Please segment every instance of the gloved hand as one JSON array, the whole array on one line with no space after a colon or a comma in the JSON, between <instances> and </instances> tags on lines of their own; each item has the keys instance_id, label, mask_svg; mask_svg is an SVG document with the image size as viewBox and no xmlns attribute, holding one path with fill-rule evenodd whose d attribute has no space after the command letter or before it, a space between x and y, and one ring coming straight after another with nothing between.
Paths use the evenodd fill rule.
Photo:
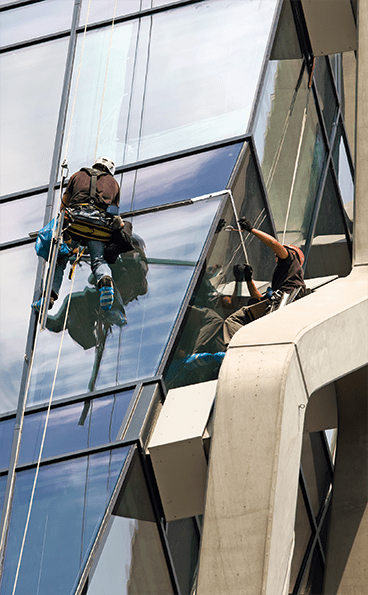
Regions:
<instances>
[{"instance_id":1,"label":"gloved hand","mask_svg":"<svg viewBox=\"0 0 368 595\"><path fill-rule=\"evenodd\" d=\"M252 231L253 227L250 221L244 217L241 217L238 221L239 224L241 229L250 232Z\"/></svg>"},{"instance_id":2,"label":"gloved hand","mask_svg":"<svg viewBox=\"0 0 368 595\"><path fill-rule=\"evenodd\" d=\"M246 282L250 282L252 280L253 270L252 266L248 264L245 264L243 268L244 279Z\"/></svg>"},{"instance_id":3,"label":"gloved hand","mask_svg":"<svg viewBox=\"0 0 368 595\"><path fill-rule=\"evenodd\" d=\"M236 281L241 282L243 281L244 277L244 275L242 267L238 264L233 266L233 273Z\"/></svg>"}]
</instances>

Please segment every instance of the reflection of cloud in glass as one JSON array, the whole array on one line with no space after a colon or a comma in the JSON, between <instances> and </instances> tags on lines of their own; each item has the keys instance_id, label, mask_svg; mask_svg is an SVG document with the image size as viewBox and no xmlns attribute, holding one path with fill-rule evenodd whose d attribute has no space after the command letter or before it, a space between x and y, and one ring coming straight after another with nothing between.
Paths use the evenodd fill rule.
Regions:
<instances>
[{"instance_id":1,"label":"reflection of cloud in glass","mask_svg":"<svg viewBox=\"0 0 368 595\"><path fill-rule=\"evenodd\" d=\"M36 187L48 183L59 107L68 42L68 37L0 55L1 78L0 99L2 108L0 112L0 174L1 194L7 194L28 188ZM14 175L14 163L22 164L21 175ZM37 92L30 92L30 89L37 89Z\"/></svg>"},{"instance_id":2,"label":"reflection of cloud in glass","mask_svg":"<svg viewBox=\"0 0 368 595\"><path fill-rule=\"evenodd\" d=\"M1 355L0 372L0 411L3 412L16 409L20 381L24 359L24 353L28 326L30 315L30 306L32 299L37 262L37 258L32 244L0 252L0 274L3 281L0 297L0 351Z\"/></svg>"},{"instance_id":3,"label":"reflection of cloud in glass","mask_svg":"<svg viewBox=\"0 0 368 595\"><path fill-rule=\"evenodd\" d=\"M220 191L226 188L237 157L242 144L221 148L138 170L134 188L134 209L138 209L156 205L180 201L214 192ZM121 211L130 210L133 187L133 183L128 190L123 185Z\"/></svg>"}]
</instances>

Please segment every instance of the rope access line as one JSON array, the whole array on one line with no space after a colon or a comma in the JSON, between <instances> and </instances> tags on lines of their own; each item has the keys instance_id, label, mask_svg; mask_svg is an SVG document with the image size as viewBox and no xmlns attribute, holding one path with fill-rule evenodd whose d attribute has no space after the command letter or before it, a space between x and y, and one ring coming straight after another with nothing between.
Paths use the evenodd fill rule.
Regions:
<instances>
[{"instance_id":1,"label":"rope access line","mask_svg":"<svg viewBox=\"0 0 368 595\"><path fill-rule=\"evenodd\" d=\"M315 59L314 59L311 72L308 83L308 88L305 108L304 109L301 128L296 158L294 168L287 209L285 220L282 240L282 244L285 244L285 239L288 221L290 213L292 197L293 195L296 177L300 156L306 121L309 101L312 85L313 74L314 74Z\"/></svg>"},{"instance_id":2,"label":"rope access line","mask_svg":"<svg viewBox=\"0 0 368 595\"><path fill-rule=\"evenodd\" d=\"M47 428L56 381L63 343L68 316L74 282L74 277L73 277L67 303L66 312L61 337L59 348L54 376L49 399L45 422L36 468L35 477L33 483L26 521L22 541L13 588L12 595L14 595L18 580L21 562L22 560L25 542L28 531L30 517L33 505L34 497L43 451ZM28 389L29 387L29 381L28 383Z\"/></svg>"},{"instance_id":3,"label":"rope access line","mask_svg":"<svg viewBox=\"0 0 368 595\"><path fill-rule=\"evenodd\" d=\"M107 60L105 72L105 76L103 89L103 93L101 102L101 106L98 125L96 142L95 149L94 159L98 158L97 157L97 153L98 145L102 115L106 87L108 70L109 63L111 50L115 19L117 3L117 0L115 0L113 16L111 28L110 38L109 45Z\"/></svg>"},{"instance_id":4,"label":"rope access line","mask_svg":"<svg viewBox=\"0 0 368 595\"><path fill-rule=\"evenodd\" d=\"M34 478L22 540L12 592L12 595L14 595L16 590L30 519L43 451L51 408L61 356L62 349L68 317L74 283L74 275L73 275L68 297L66 310L52 386L48 403L44 428ZM46 324L49 299L51 292L52 279L56 263L58 248L61 243L63 216L59 216L56 224L56 217L53 232L53 239L58 234L58 243L51 243L47 264L47 269L48 299L44 296L42 304L44 311L42 319L40 310L40 323ZM67 155L71 134L71 130L82 63L88 20L91 4L91 0L89 0L85 25L81 52L78 69L78 73L75 87L65 151L65 157L63 161L62 168L67 168ZM23 426L24 412L28 395L38 336L39 332L43 330L42 326L37 324L32 353L25 392L24 407L21 422L21 427ZM8 499L4 526L6 527L1 538L0 549L3 561L5 554L5 535L7 534L10 510L10 501L13 499ZM115 0L114 15L112 23L109 52L106 68L104 90L106 85L107 71L111 47L112 31L113 31L117 1ZM66 177L66 172L62 169L63 173L60 186L60 205L62 200L63 186L63 181ZM11 493L13 493L15 476L13 478ZM18 460L20 441L16 455L16 460ZM102 112L103 100L102 101L100 116L100 121ZM96 150L97 148L98 137L97 135ZM98 133L99 135L100 122L99 123ZM54 263L50 262L53 257Z\"/></svg>"}]
</instances>

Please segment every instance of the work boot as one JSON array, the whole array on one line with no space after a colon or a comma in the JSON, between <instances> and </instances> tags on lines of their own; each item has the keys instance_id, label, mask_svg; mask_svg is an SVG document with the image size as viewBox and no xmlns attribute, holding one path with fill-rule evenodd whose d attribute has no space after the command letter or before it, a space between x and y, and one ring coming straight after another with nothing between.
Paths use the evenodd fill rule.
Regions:
<instances>
[{"instance_id":1,"label":"work boot","mask_svg":"<svg viewBox=\"0 0 368 595\"><path fill-rule=\"evenodd\" d=\"M44 297L42 297L37 301L31 304L32 309L36 312L40 312L43 303ZM52 309L54 303L58 298L58 294L52 290L48 307L48 310Z\"/></svg>"},{"instance_id":2,"label":"work boot","mask_svg":"<svg viewBox=\"0 0 368 595\"><path fill-rule=\"evenodd\" d=\"M111 309L113 303L114 297L114 293L113 282L111 277L105 274L98 283L98 286L100 294L100 305L102 310L106 311Z\"/></svg>"}]
</instances>

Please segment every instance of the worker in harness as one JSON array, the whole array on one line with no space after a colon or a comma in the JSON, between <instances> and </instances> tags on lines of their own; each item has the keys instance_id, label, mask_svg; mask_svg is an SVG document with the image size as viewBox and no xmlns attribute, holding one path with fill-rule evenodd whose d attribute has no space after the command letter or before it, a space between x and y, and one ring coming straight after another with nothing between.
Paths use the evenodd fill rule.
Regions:
<instances>
[{"instance_id":1,"label":"worker in harness","mask_svg":"<svg viewBox=\"0 0 368 595\"><path fill-rule=\"evenodd\" d=\"M66 210L63 238L70 250L70 254L59 253L57 260L48 309L51 309L58 296L67 262L72 251L82 243L88 248L90 257L92 271L95 276L100 296L100 305L103 310L111 310L114 298L114 290L111 272L104 255L105 246L114 231L122 229L124 223L118 215L109 214L112 210L117 213L120 196L120 188L114 177L115 165L112 159L108 157L101 157L96 160L91 168L83 168L71 176L61 201L60 210ZM42 299L31 305L36 310L40 309Z\"/></svg>"},{"instance_id":2,"label":"worker in harness","mask_svg":"<svg viewBox=\"0 0 368 595\"><path fill-rule=\"evenodd\" d=\"M299 299L307 295L312 292L306 287L304 280L304 275L302 267L304 260L304 255L301 249L293 245L283 245L272 236L252 226L251 222L247 219L243 217L238 221L242 230L251 233L266 245L275 253L276 263L276 267L273 273L271 284L271 291L264 296L257 289L252 276L253 270L250 264L246 264L242 267L234 267L234 273L238 281L245 280L254 305L259 304L258 312L254 318L252 310L249 306L241 308L226 318L224 325L224 338L226 345L238 329L257 318L267 313L267 307L262 308L261 302L267 300L269 296L277 292L280 296L284 293L290 294L295 288L297 291L297 295L295 299Z\"/></svg>"}]
</instances>

